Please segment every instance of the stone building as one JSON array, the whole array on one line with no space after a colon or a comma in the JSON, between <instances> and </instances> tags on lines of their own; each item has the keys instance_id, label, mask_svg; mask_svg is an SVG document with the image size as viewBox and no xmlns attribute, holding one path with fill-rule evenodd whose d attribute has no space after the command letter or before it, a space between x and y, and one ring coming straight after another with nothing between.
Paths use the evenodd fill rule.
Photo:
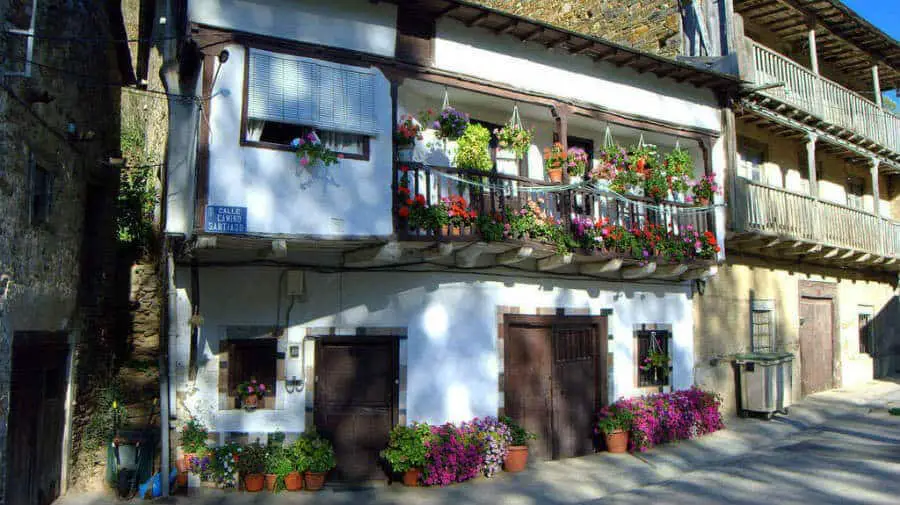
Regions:
<instances>
[{"instance_id":1,"label":"stone building","mask_svg":"<svg viewBox=\"0 0 900 505\"><path fill-rule=\"evenodd\" d=\"M48 504L66 487L77 425L85 423L91 412L76 414L74 405L80 389L103 363L99 356L83 352L115 335L106 317L110 294L106 288L115 254L109 246L116 235L112 213L118 180L119 134L119 84L134 82L126 50L111 41L124 39L120 10L112 3L52 0L17 0L1 4L4 32L0 38L0 156L3 162L0 172L0 504Z\"/></svg>"}]
</instances>

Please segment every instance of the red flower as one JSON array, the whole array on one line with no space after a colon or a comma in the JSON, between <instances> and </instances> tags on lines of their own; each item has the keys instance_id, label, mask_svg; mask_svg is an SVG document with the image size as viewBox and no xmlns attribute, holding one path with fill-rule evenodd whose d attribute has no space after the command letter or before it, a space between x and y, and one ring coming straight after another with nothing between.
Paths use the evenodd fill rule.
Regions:
<instances>
[{"instance_id":1,"label":"red flower","mask_svg":"<svg viewBox=\"0 0 900 505\"><path fill-rule=\"evenodd\" d=\"M408 195L410 192L409 188L404 186L400 186L398 189L398 193L402 195Z\"/></svg>"},{"instance_id":2,"label":"red flower","mask_svg":"<svg viewBox=\"0 0 900 505\"><path fill-rule=\"evenodd\" d=\"M719 253L721 250L720 246L716 245L718 246L715 246L715 249L714 249L716 253Z\"/></svg>"},{"instance_id":3,"label":"red flower","mask_svg":"<svg viewBox=\"0 0 900 505\"><path fill-rule=\"evenodd\" d=\"M417 204L424 206L426 201L425 196L421 194L417 194L415 197L415 200Z\"/></svg>"},{"instance_id":4,"label":"red flower","mask_svg":"<svg viewBox=\"0 0 900 505\"><path fill-rule=\"evenodd\" d=\"M405 206L402 206L398 211L398 215L403 218L405 218L409 216L410 212L409 208Z\"/></svg>"},{"instance_id":5,"label":"red flower","mask_svg":"<svg viewBox=\"0 0 900 505\"><path fill-rule=\"evenodd\" d=\"M401 165L400 167L400 171L404 173L408 172L409 168L409 167L405 165Z\"/></svg>"},{"instance_id":6,"label":"red flower","mask_svg":"<svg viewBox=\"0 0 900 505\"><path fill-rule=\"evenodd\" d=\"M406 205L409 206L413 204L413 200L408 198L407 198L405 202Z\"/></svg>"}]
</instances>

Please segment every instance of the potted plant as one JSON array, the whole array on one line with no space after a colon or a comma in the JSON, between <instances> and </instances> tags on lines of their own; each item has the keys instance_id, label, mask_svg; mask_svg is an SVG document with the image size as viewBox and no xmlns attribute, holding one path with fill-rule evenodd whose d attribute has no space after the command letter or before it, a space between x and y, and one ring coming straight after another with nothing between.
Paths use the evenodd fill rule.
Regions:
<instances>
[{"instance_id":1,"label":"potted plant","mask_svg":"<svg viewBox=\"0 0 900 505\"><path fill-rule=\"evenodd\" d=\"M445 211L447 217L446 221L447 225L443 225L444 219L439 219L443 226L447 226L443 231L444 235L461 236L464 231L468 233L468 227L478 217L477 212L469 209L468 202L461 195L450 195L452 196L442 198L442 202L438 209Z\"/></svg>"},{"instance_id":2,"label":"potted plant","mask_svg":"<svg viewBox=\"0 0 900 505\"><path fill-rule=\"evenodd\" d=\"M327 148L320 140L315 131L311 131L306 136L293 139L291 145L296 151L301 167L315 166L319 164L326 167L337 163L342 156Z\"/></svg>"},{"instance_id":3,"label":"potted plant","mask_svg":"<svg viewBox=\"0 0 900 505\"><path fill-rule=\"evenodd\" d=\"M655 167L650 169L644 181L644 194L657 202L659 202L667 198L669 191L669 186L668 179L665 172L659 167Z\"/></svg>"},{"instance_id":4,"label":"potted plant","mask_svg":"<svg viewBox=\"0 0 900 505\"><path fill-rule=\"evenodd\" d=\"M421 132L422 128L417 119L411 115L403 115L397 126L394 137L398 148L398 161L405 162L412 161L415 144L417 140L422 140L423 136Z\"/></svg>"},{"instance_id":5,"label":"potted plant","mask_svg":"<svg viewBox=\"0 0 900 505\"><path fill-rule=\"evenodd\" d=\"M422 115L423 123L429 125L432 129L436 130L435 136L439 139L451 141L457 140L464 134L469 122L469 115L455 109L451 106L446 106L439 114L435 115L431 109Z\"/></svg>"},{"instance_id":6,"label":"potted plant","mask_svg":"<svg viewBox=\"0 0 900 505\"><path fill-rule=\"evenodd\" d=\"M544 149L545 169L550 182L558 183L562 181L562 172L564 168L568 163L568 159L566 151L561 143L555 142L552 146Z\"/></svg>"},{"instance_id":7,"label":"potted plant","mask_svg":"<svg viewBox=\"0 0 900 505\"><path fill-rule=\"evenodd\" d=\"M715 173L702 177L692 184L693 199L696 204L702 206L708 206L712 201L714 196L719 190L717 183L715 181Z\"/></svg>"},{"instance_id":8,"label":"potted plant","mask_svg":"<svg viewBox=\"0 0 900 505\"><path fill-rule=\"evenodd\" d=\"M667 175L671 182L672 198L679 203L685 203L687 194L689 188L688 181L693 172L693 161L690 154L687 150L677 147L666 155L664 163Z\"/></svg>"},{"instance_id":9,"label":"potted plant","mask_svg":"<svg viewBox=\"0 0 900 505\"><path fill-rule=\"evenodd\" d=\"M651 350L640 365L640 369L647 372L652 372L654 376L654 383L658 383L661 371L664 375L668 369L672 359L666 354L657 350Z\"/></svg>"},{"instance_id":10,"label":"potted plant","mask_svg":"<svg viewBox=\"0 0 900 505\"><path fill-rule=\"evenodd\" d=\"M335 461L333 448L331 443L314 432L309 433L305 433L301 436L304 440L304 452L308 468L304 475L305 479L305 486L307 490L314 491L321 490L324 485L327 472L335 467Z\"/></svg>"},{"instance_id":11,"label":"potted plant","mask_svg":"<svg viewBox=\"0 0 900 505\"><path fill-rule=\"evenodd\" d=\"M516 175L518 171L517 161L524 158L530 148L533 137L533 131L527 129L512 120L501 128L497 129L493 132L498 141L498 146L496 150L497 170L498 172Z\"/></svg>"},{"instance_id":12,"label":"potted plant","mask_svg":"<svg viewBox=\"0 0 900 505\"><path fill-rule=\"evenodd\" d=\"M244 489L249 492L257 492L262 490L265 482L264 472L266 468L267 456L266 448L257 443L245 445L240 452L237 462L237 466L240 476L242 476L244 484Z\"/></svg>"},{"instance_id":13,"label":"potted plant","mask_svg":"<svg viewBox=\"0 0 900 505\"><path fill-rule=\"evenodd\" d=\"M506 416L500 417L500 422L506 425L509 431L510 440L507 455L503 465L505 471L512 473L523 471L527 465L528 451L527 442L538 437L534 434L529 432Z\"/></svg>"},{"instance_id":14,"label":"potted plant","mask_svg":"<svg viewBox=\"0 0 900 505\"><path fill-rule=\"evenodd\" d=\"M289 491L297 491L303 488L303 475L308 469L308 462L306 452L307 441L304 437L300 437L286 450L292 465L292 469L284 478L285 488Z\"/></svg>"},{"instance_id":15,"label":"potted plant","mask_svg":"<svg viewBox=\"0 0 900 505\"><path fill-rule=\"evenodd\" d=\"M256 381L256 379L250 379L252 380L240 383L237 388L237 393L241 400L242 407L247 411L251 411L256 409L258 405L259 399L265 395L267 388L265 384Z\"/></svg>"},{"instance_id":16,"label":"potted plant","mask_svg":"<svg viewBox=\"0 0 900 505\"><path fill-rule=\"evenodd\" d=\"M490 140L490 133L488 129L483 126L473 123L467 125L463 134L458 141L456 154L454 160L454 164L457 168L484 172L488 172L492 169L493 165L488 149Z\"/></svg>"},{"instance_id":17,"label":"potted plant","mask_svg":"<svg viewBox=\"0 0 900 505\"><path fill-rule=\"evenodd\" d=\"M203 457L207 451L208 430L200 421L193 417L191 417L184 426L182 431L181 442L182 448L184 453L183 456L184 471L190 471L192 459Z\"/></svg>"},{"instance_id":18,"label":"potted plant","mask_svg":"<svg viewBox=\"0 0 900 505\"><path fill-rule=\"evenodd\" d=\"M403 474L404 485L413 487L418 486L422 473L422 469L425 465L428 451L425 443L431 438L431 431L427 424L415 423L411 426L397 425L391 431L388 447L381 452L381 456L390 466L393 472Z\"/></svg>"},{"instance_id":19,"label":"potted plant","mask_svg":"<svg viewBox=\"0 0 900 505\"><path fill-rule=\"evenodd\" d=\"M570 147L567 152L567 170L571 180L581 181L586 172L589 159L587 152L583 149L579 147Z\"/></svg>"},{"instance_id":20,"label":"potted plant","mask_svg":"<svg viewBox=\"0 0 900 505\"><path fill-rule=\"evenodd\" d=\"M598 430L604 434L604 438L607 448L610 453L623 453L627 451L629 439L629 431L631 427L633 416L632 412L615 404L601 410L600 418L598 421Z\"/></svg>"},{"instance_id":21,"label":"potted plant","mask_svg":"<svg viewBox=\"0 0 900 505\"><path fill-rule=\"evenodd\" d=\"M282 447L278 446L272 446L266 445L266 452L265 477L265 486L266 490L271 492L275 491L279 476L278 472L281 461L284 457L284 452Z\"/></svg>"}]
</instances>

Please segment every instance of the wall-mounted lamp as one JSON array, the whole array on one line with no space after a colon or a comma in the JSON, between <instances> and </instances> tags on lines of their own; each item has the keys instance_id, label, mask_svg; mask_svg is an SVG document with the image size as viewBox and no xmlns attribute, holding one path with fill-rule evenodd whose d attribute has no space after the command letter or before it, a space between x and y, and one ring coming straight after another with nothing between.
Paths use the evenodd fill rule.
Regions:
<instances>
[{"instance_id":1,"label":"wall-mounted lamp","mask_svg":"<svg viewBox=\"0 0 900 505\"><path fill-rule=\"evenodd\" d=\"M285 389L287 393L302 392L306 382L302 379L298 379L295 375L290 379L286 379L285 384Z\"/></svg>"}]
</instances>

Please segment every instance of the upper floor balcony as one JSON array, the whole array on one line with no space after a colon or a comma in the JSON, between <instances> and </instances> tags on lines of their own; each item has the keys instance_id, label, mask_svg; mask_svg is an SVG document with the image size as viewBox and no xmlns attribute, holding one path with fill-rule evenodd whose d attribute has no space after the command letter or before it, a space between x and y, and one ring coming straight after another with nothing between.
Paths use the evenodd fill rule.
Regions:
<instances>
[{"instance_id":1,"label":"upper floor balcony","mask_svg":"<svg viewBox=\"0 0 900 505\"><path fill-rule=\"evenodd\" d=\"M790 109L788 116L846 140L893 158L900 157L900 118L884 109L872 101L832 80L822 76L780 53L755 41L748 39L752 52L752 70L750 77L755 84L761 87L757 92L765 97L776 101L779 112Z\"/></svg>"}]
</instances>

